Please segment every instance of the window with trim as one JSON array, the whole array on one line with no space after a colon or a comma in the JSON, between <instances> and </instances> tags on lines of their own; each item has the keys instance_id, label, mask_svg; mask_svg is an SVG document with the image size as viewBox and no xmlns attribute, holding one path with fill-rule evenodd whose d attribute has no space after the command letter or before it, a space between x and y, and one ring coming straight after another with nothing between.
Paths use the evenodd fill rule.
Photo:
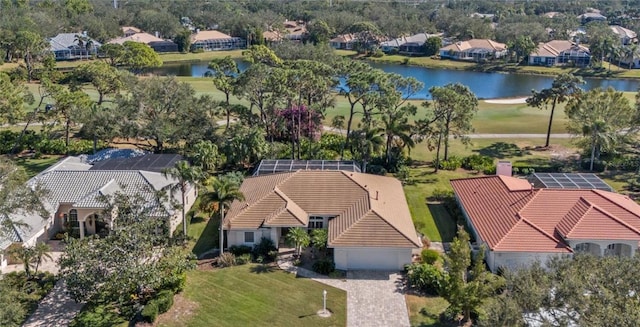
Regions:
<instances>
[{"instance_id":1,"label":"window with trim","mask_svg":"<svg viewBox=\"0 0 640 327\"><path fill-rule=\"evenodd\" d=\"M313 229L317 229L324 228L324 217L318 216L311 216L310 215L309 220L308 228Z\"/></svg>"},{"instance_id":2,"label":"window with trim","mask_svg":"<svg viewBox=\"0 0 640 327\"><path fill-rule=\"evenodd\" d=\"M254 243L254 232L245 232L244 235L244 242L247 243Z\"/></svg>"}]
</instances>

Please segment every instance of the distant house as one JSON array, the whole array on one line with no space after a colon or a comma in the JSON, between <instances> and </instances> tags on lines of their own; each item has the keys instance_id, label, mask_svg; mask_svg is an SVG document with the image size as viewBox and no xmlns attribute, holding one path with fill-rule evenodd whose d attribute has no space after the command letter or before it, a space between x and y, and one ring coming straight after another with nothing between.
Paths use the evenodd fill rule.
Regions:
<instances>
[{"instance_id":1,"label":"distant house","mask_svg":"<svg viewBox=\"0 0 640 327\"><path fill-rule=\"evenodd\" d=\"M578 16L578 17L581 21L582 24L586 24L590 22L597 21L607 22L607 17L602 15L598 12L588 12L583 14Z\"/></svg>"},{"instance_id":2,"label":"distant house","mask_svg":"<svg viewBox=\"0 0 640 327\"><path fill-rule=\"evenodd\" d=\"M108 44L123 44L128 41L143 43L148 45L157 52L177 52L178 48L177 44L170 40L165 40L151 34L143 32L138 32L124 37L120 37L109 41Z\"/></svg>"},{"instance_id":3,"label":"distant house","mask_svg":"<svg viewBox=\"0 0 640 327\"><path fill-rule=\"evenodd\" d=\"M547 12L541 15L544 17L549 18L559 18L564 17L564 14L559 12Z\"/></svg>"},{"instance_id":4,"label":"distant house","mask_svg":"<svg viewBox=\"0 0 640 327\"><path fill-rule=\"evenodd\" d=\"M355 44L359 41L358 40L354 34L342 34L330 40L330 46L336 49L350 50L354 49Z\"/></svg>"},{"instance_id":5,"label":"distant house","mask_svg":"<svg viewBox=\"0 0 640 327\"><path fill-rule=\"evenodd\" d=\"M614 34L616 34L621 41L622 45L628 45L639 42L638 41L637 37L637 33L633 31L618 25L609 25L610 29L612 30Z\"/></svg>"},{"instance_id":6,"label":"distant house","mask_svg":"<svg viewBox=\"0 0 640 327\"><path fill-rule=\"evenodd\" d=\"M475 18L480 18L485 19L485 18L489 19L493 19L495 16L495 14L487 14L475 12L471 14L470 13L470 17Z\"/></svg>"},{"instance_id":7,"label":"distant house","mask_svg":"<svg viewBox=\"0 0 640 327\"><path fill-rule=\"evenodd\" d=\"M301 21L300 22L292 21L285 21L282 29L275 29L263 32L263 38L268 42L279 42L286 39L295 42L302 42L308 34L305 23Z\"/></svg>"},{"instance_id":8,"label":"distant house","mask_svg":"<svg viewBox=\"0 0 640 327\"><path fill-rule=\"evenodd\" d=\"M49 39L50 46L50 50L54 55L56 60L65 60L88 59L94 56L96 56L101 45L98 41L88 37L86 33L61 33Z\"/></svg>"},{"instance_id":9,"label":"distant house","mask_svg":"<svg viewBox=\"0 0 640 327\"><path fill-rule=\"evenodd\" d=\"M246 48L247 44L246 40L238 37L233 37L216 30L208 30L204 31L198 31L191 35L191 51L196 51L200 50L207 51L214 51L229 50L242 49Z\"/></svg>"},{"instance_id":10,"label":"distant house","mask_svg":"<svg viewBox=\"0 0 640 327\"><path fill-rule=\"evenodd\" d=\"M410 36L397 38L392 40L381 42L380 45L381 50L386 53L394 52L396 51L401 54L414 55L424 54L424 45L429 38L434 37L442 37L442 33L437 34L420 33Z\"/></svg>"},{"instance_id":11,"label":"distant house","mask_svg":"<svg viewBox=\"0 0 640 327\"><path fill-rule=\"evenodd\" d=\"M459 41L446 46L439 50L440 57L444 59L462 60L469 61L474 61L478 62L483 60L496 59L503 57L507 54L507 48L505 44L487 39L472 39L465 41Z\"/></svg>"},{"instance_id":12,"label":"distant house","mask_svg":"<svg viewBox=\"0 0 640 327\"><path fill-rule=\"evenodd\" d=\"M142 31L142 30L138 28L130 26L123 26L125 27L121 27L123 34L126 37L128 37L134 34L143 32Z\"/></svg>"},{"instance_id":13,"label":"distant house","mask_svg":"<svg viewBox=\"0 0 640 327\"><path fill-rule=\"evenodd\" d=\"M475 239L474 249L479 250L483 244L486 251L486 261L491 271L497 272L502 268L513 269L528 265L538 260L544 264L548 259L559 256L569 256L581 252L599 256L613 255L631 257L637 252L640 239L640 205L626 196L599 189L591 185L593 181L599 180L594 174L558 174L550 177L549 187L543 188L534 187L528 180L505 176L492 176L451 180L457 202ZM575 177L566 175L589 175Z\"/></svg>"},{"instance_id":14,"label":"distant house","mask_svg":"<svg viewBox=\"0 0 640 327\"><path fill-rule=\"evenodd\" d=\"M571 64L580 67L588 66L590 63L591 55L588 47L568 40L555 40L545 43L540 43L536 49L529 56L529 65L535 65L550 66Z\"/></svg>"},{"instance_id":15,"label":"distant house","mask_svg":"<svg viewBox=\"0 0 640 327\"><path fill-rule=\"evenodd\" d=\"M327 245L332 251L336 268L343 270L402 270L405 265L411 262L412 250L421 246L400 181L392 177L380 176L352 171L336 170L334 162L330 171L320 167L270 174L263 174L245 179L240 189L246 199L233 202L223 224L228 246L237 245L253 246L263 238L269 238L278 246L283 243L290 228L302 228L306 230L327 229L328 237ZM300 162L290 162L291 166L298 166Z\"/></svg>"}]
</instances>

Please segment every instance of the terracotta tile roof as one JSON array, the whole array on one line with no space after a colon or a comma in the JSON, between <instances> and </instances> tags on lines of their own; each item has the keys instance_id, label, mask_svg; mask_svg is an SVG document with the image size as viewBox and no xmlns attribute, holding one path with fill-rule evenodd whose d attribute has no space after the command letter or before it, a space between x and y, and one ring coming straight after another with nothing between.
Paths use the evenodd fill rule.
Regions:
<instances>
[{"instance_id":1,"label":"terracotta tile roof","mask_svg":"<svg viewBox=\"0 0 640 327\"><path fill-rule=\"evenodd\" d=\"M517 178L501 176L488 176L486 177L452 180L451 183L458 199L467 214L480 238L486 242L490 249L499 251L570 252L564 240L597 239L603 240L632 239L640 240L640 206L625 196L601 190L573 189L537 189L526 185Z\"/></svg>"},{"instance_id":2,"label":"terracotta tile roof","mask_svg":"<svg viewBox=\"0 0 640 327\"><path fill-rule=\"evenodd\" d=\"M574 42L566 40L553 40L546 43L540 43L536 49L531 54L531 55L543 57L555 57L560 56L562 52L571 51L578 51L585 52L589 55L589 48L583 45L577 44Z\"/></svg>"},{"instance_id":3,"label":"terracotta tile roof","mask_svg":"<svg viewBox=\"0 0 640 327\"><path fill-rule=\"evenodd\" d=\"M122 32L125 33L129 32L138 33L142 32L142 30L136 27L130 26L125 26L121 27Z\"/></svg>"},{"instance_id":4,"label":"terracotta tile roof","mask_svg":"<svg viewBox=\"0 0 640 327\"><path fill-rule=\"evenodd\" d=\"M630 39L634 39L637 37L637 33L633 31L618 25L609 25L610 29L617 35L620 37L626 37Z\"/></svg>"},{"instance_id":5,"label":"terracotta tile roof","mask_svg":"<svg viewBox=\"0 0 640 327\"><path fill-rule=\"evenodd\" d=\"M459 41L446 46L440 49L445 51L452 50L460 52L475 48L489 49L495 51L502 51L506 49L506 44L501 43L488 39L472 39L465 41Z\"/></svg>"},{"instance_id":6,"label":"terracotta tile roof","mask_svg":"<svg viewBox=\"0 0 640 327\"><path fill-rule=\"evenodd\" d=\"M216 30L206 30L204 31L200 31L196 33L191 35L191 41L192 43L200 41L212 40L217 39L228 39L232 38L232 37Z\"/></svg>"},{"instance_id":7,"label":"terracotta tile roof","mask_svg":"<svg viewBox=\"0 0 640 327\"><path fill-rule=\"evenodd\" d=\"M400 182L394 178L353 172L312 170L300 170L295 172L256 176L245 179L241 187L246 200L233 202L225 220L225 229L239 229L286 226L307 226L309 215L336 216L329 220L328 232L329 236L329 246L416 247L420 245Z\"/></svg>"},{"instance_id":8,"label":"terracotta tile roof","mask_svg":"<svg viewBox=\"0 0 640 327\"><path fill-rule=\"evenodd\" d=\"M353 42L357 41L357 37L353 34L341 34L343 35L339 35L334 38L330 40L330 42L335 43L346 43Z\"/></svg>"}]
</instances>

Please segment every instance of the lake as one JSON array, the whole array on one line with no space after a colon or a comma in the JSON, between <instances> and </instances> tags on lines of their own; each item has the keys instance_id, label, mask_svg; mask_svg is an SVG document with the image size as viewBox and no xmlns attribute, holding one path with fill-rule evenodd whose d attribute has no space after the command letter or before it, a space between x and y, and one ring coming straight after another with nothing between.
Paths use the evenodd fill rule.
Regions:
<instances>
[{"instance_id":1,"label":"lake","mask_svg":"<svg viewBox=\"0 0 640 327\"><path fill-rule=\"evenodd\" d=\"M438 69L401 65L375 63L371 65L386 72L396 73L408 77L413 77L424 83L425 88L413 96L414 99L429 99L428 89L433 86L441 86L451 83L459 82L466 85L481 99L527 96L531 94L532 89L540 90L551 86L553 80L552 76L505 73L489 73L459 70ZM197 62L193 63L168 64L151 72L159 75L165 75L203 77L207 70L208 62ZM629 91L636 92L640 87L640 79L609 79L585 78L586 83L585 89L612 87L620 91ZM249 65L244 62L238 62L240 69L245 69Z\"/></svg>"}]
</instances>

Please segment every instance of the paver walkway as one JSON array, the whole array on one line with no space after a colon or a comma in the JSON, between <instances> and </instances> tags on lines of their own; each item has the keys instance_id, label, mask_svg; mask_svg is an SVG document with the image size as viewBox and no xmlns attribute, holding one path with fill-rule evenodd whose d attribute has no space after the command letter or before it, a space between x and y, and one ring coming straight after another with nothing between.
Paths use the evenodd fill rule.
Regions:
<instances>
[{"instance_id":1,"label":"paver walkway","mask_svg":"<svg viewBox=\"0 0 640 327\"><path fill-rule=\"evenodd\" d=\"M294 266L288 257L280 257L277 262L280 268L291 273L314 280L327 285L347 291L347 327L386 327L390 326L399 327L410 326L400 273L394 272L370 271L348 271L346 280L332 279L300 267Z\"/></svg>"},{"instance_id":2,"label":"paver walkway","mask_svg":"<svg viewBox=\"0 0 640 327\"><path fill-rule=\"evenodd\" d=\"M61 280L56 283L56 284L52 291L44 298L40 302L37 309L28 319L22 327L45 327L54 326L59 327L68 326L73 319L84 305L81 303L77 303L68 297L68 296L65 292L65 283Z\"/></svg>"}]
</instances>

